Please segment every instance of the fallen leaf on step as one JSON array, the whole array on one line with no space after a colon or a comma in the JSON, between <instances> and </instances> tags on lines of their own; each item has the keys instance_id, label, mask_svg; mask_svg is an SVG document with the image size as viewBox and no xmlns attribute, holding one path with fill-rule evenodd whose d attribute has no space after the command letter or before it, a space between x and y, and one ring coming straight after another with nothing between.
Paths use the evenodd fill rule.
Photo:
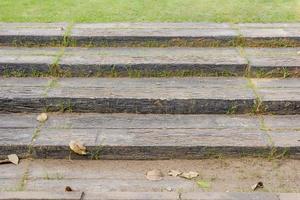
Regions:
<instances>
[{"instance_id":1,"label":"fallen leaf on step","mask_svg":"<svg viewBox=\"0 0 300 200\"><path fill-rule=\"evenodd\" d=\"M197 181L198 188L199 187L205 189L212 187L211 186L209 182L202 180L201 180Z\"/></svg>"},{"instance_id":2,"label":"fallen leaf on step","mask_svg":"<svg viewBox=\"0 0 300 200\"><path fill-rule=\"evenodd\" d=\"M19 163L19 159L17 155L15 154L12 154L8 155L8 160L12 163L16 165L20 164Z\"/></svg>"},{"instance_id":3,"label":"fallen leaf on step","mask_svg":"<svg viewBox=\"0 0 300 200\"><path fill-rule=\"evenodd\" d=\"M182 174L183 173L177 170L170 170L168 173L169 176L173 176L176 177Z\"/></svg>"},{"instance_id":4,"label":"fallen leaf on step","mask_svg":"<svg viewBox=\"0 0 300 200\"><path fill-rule=\"evenodd\" d=\"M15 154L11 154L7 156L8 158L4 160L0 160L0 164L5 164L12 163L16 165L20 164L19 163L19 159L17 155Z\"/></svg>"},{"instance_id":5,"label":"fallen leaf on step","mask_svg":"<svg viewBox=\"0 0 300 200\"><path fill-rule=\"evenodd\" d=\"M180 175L180 177L184 178L189 179L189 180L197 177L198 175L199 177L199 173L191 171L189 172L185 172Z\"/></svg>"},{"instance_id":6,"label":"fallen leaf on step","mask_svg":"<svg viewBox=\"0 0 300 200\"><path fill-rule=\"evenodd\" d=\"M170 192L173 191L173 188L169 187L166 187L165 190Z\"/></svg>"},{"instance_id":7,"label":"fallen leaf on step","mask_svg":"<svg viewBox=\"0 0 300 200\"><path fill-rule=\"evenodd\" d=\"M41 114L37 116L37 121L41 122L45 122L48 118L47 114L45 113L41 113Z\"/></svg>"},{"instance_id":8,"label":"fallen leaf on step","mask_svg":"<svg viewBox=\"0 0 300 200\"><path fill-rule=\"evenodd\" d=\"M263 182L259 182L257 183L251 187L253 191L258 190L256 189L263 188L264 187Z\"/></svg>"},{"instance_id":9,"label":"fallen leaf on step","mask_svg":"<svg viewBox=\"0 0 300 200\"><path fill-rule=\"evenodd\" d=\"M86 148L82 143L78 141L74 141L72 140L69 144L70 149L76 153L80 155L84 155L88 154L86 152Z\"/></svg>"},{"instance_id":10,"label":"fallen leaf on step","mask_svg":"<svg viewBox=\"0 0 300 200\"><path fill-rule=\"evenodd\" d=\"M156 100L154 103L154 105L161 107L163 107L162 102L161 104L160 100Z\"/></svg>"},{"instance_id":11,"label":"fallen leaf on step","mask_svg":"<svg viewBox=\"0 0 300 200\"><path fill-rule=\"evenodd\" d=\"M300 55L300 51L298 51L297 54Z\"/></svg>"},{"instance_id":12,"label":"fallen leaf on step","mask_svg":"<svg viewBox=\"0 0 300 200\"><path fill-rule=\"evenodd\" d=\"M70 187L70 186L66 186L65 188L65 192L70 192L74 190Z\"/></svg>"},{"instance_id":13,"label":"fallen leaf on step","mask_svg":"<svg viewBox=\"0 0 300 200\"><path fill-rule=\"evenodd\" d=\"M155 181L162 180L163 175L161 171L156 169L154 170L149 171L146 173L146 177L148 180Z\"/></svg>"}]
</instances>

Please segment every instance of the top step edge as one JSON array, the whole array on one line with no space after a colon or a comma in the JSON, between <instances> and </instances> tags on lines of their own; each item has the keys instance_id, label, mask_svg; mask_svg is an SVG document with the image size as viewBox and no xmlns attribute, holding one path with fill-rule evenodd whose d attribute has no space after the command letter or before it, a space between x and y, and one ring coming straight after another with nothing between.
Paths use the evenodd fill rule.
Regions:
<instances>
[{"instance_id":1,"label":"top step edge","mask_svg":"<svg viewBox=\"0 0 300 200\"><path fill-rule=\"evenodd\" d=\"M59 23L6 23L0 22L0 46L71 46L100 47L170 47L174 46L183 47L227 47L238 46L261 47L300 47L300 23L243 23L239 24L221 23L207 23L203 22L191 23L192 22L184 23L75 23L75 24L63 22Z\"/></svg>"}]
</instances>

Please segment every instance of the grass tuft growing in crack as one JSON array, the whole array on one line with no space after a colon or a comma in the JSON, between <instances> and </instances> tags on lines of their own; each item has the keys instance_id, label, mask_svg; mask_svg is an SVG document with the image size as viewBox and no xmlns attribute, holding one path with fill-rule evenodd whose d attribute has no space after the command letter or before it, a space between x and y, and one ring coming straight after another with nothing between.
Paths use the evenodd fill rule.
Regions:
<instances>
[{"instance_id":1,"label":"grass tuft growing in crack","mask_svg":"<svg viewBox=\"0 0 300 200\"><path fill-rule=\"evenodd\" d=\"M25 191L26 189L27 182L29 179L29 167L30 163L26 168L26 169L22 177L21 178L21 179L16 189L16 191Z\"/></svg>"},{"instance_id":2,"label":"grass tuft growing in crack","mask_svg":"<svg viewBox=\"0 0 300 200\"><path fill-rule=\"evenodd\" d=\"M261 114L265 113L265 109L266 110L264 106L261 98L257 91L257 87L256 86L249 77L248 79L247 77L247 87L251 89L253 92L255 96L254 104L252 109L252 113L255 114Z\"/></svg>"},{"instance_id":3,"label":"grass tuft growing in crack","mask_svg":"<svg viewBox=\"0 0 300 200\"><path fill-rule=\"evenodd\" d=\"M272 129L266 125L265 121L263 115L259 116L260 129L266 136L268 140L268 144L270 148L270 151L268 155L267 154L267 159L271 161L277 159L283 159L288 157L289 156L289 152L288 148L280 148L276 147L274 141L273 141L271 136L269 133L269 131L272 131Z\"/></svg>"}]
</instances>

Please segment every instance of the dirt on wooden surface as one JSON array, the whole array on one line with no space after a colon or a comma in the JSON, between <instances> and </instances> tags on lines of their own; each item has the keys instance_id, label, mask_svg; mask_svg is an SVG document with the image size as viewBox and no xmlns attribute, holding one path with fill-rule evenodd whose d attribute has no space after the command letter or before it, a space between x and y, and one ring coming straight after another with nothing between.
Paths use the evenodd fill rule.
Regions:
<instances>
[{"instance_id":1,"label":"dirt on wooden surface","mask_svg":"<svg viewBox=\"0 0 300 200\"><path fill-rule=\"evenodd\" d=\"M54 191L63 191L66 185L85 191L104 191L115 192L119 191L140 192L173 191L186 192L202 191L211 192L249 192L253 191L252 186L259 182L263 182L264 188L259 188L255 191L264 192L277 192L279 193L300 192L300 160L280 159L282 160L270 160L258 158L246 158L226 159L221 158L217 159L191 160L169 160L147 161L128 161L92 160L22 160L18 166L10 164L0 165L0 183L2 191L19 190L31 190L43 191L49 188ZM168 175L170 170L177 170L173 174L180 172L196 172L200 175L190 180L179 176L172 176ZM159 170L162 174L162 178L157 181L151 181L147 179L146 174L152 170Z\"/></svg>"}]
</instances>

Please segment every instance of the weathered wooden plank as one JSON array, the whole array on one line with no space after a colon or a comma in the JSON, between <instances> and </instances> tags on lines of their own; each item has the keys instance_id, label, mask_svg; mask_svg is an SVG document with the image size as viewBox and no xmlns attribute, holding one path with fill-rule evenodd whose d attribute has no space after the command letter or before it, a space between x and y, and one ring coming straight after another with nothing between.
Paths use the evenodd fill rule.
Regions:
<instances>
[{"instance_id":1,"label":"weathered wooden plank","mask_svg":"<svg viewBox=\"0 0 300 200\"><path fill-rule=\"evenodd\" d=\"M176 129L167 130L143 129L122 130L114 129L110 130L84 129L59 129L55 130L42 130L39 137L34 144L35 156L39 158L66 158L70 156L75 159L83 159L100 157L103 159L160 159L183 158L200 158L219 155L221 154L234 156L241 155L254 155L258 153L262 154L268 151L268 145L267 138L259 131L209 130L198 130L186 129L188 130ZM72 140L78 140L84 142L89 151L91 152L89 156L77 156L70 152L68 144Z\"/></svg>"},{"instance_id":2,"label":"weathered wooden plank","mask_svg":"<svg viewBox=\"0 0 300 200\"><path fill-rule=\"evenodd\" d=\"M159 159L182 158L200 158L219 154L234 155L251 155L268 151L268 139L265 134L259 130L259 122L257 118L249 116L244 116L238 117L219 115L156 115L108 114L102 115L90 114L78 115L68 114L66 115L50 115L49 119L41 131L33 147L35 151L35 156L39 158L65 158L70 156L75 159L81 159L101 157L103 159ZM85 157L77 156L70 152L68 144L71 140L78 140L84 142L91 154Z\"/></svg>"},{"instance_id":3,"label":"weathered wooden plank","mask_svg":"<svg viewBox=\"0 0 300 200\"><path fill-rule=\"evenodd\" d=\"M284 23L273 23L265 24L247 23L242 24L237 24L236 27L239 30L240 36L243 40L244 45L249 46L259 46L282 47L287 47L287 46L291 47L300 46L300 38L299 36L300 32L299 23L290 23L292 24Z\"/></svg>"},{"instance_id":4,"label":"weathered wooden plank","mask_svg":"<svg viewBox=\"0 0 300 200\"><path fill-rule=\"evenodd\" d=\"M4 164L0 165L0 183L2 183L7 181L11 179L12 180L19 180L20 183L21 181L21 180L28 167L31 162L30 160L23 159L18 163L20 164L16 165L12 163L8 164ZM20 184L15 184L15 187L18 187L19 185ZM2 188L1 186L0 188Z\"/></svg>"},{"instance_id":5,"label":"weathered wooden plank","mask_svg":"<svg viewBox=\"0 0 300 200\"><path fill-rule=\"evenodd\" d=\"M61 69L70 73L76 76L101 75L110 75L115 72L119 76L133 76L135 72L143 76L159 75L159 73L179 74L182 72L201 75L200 74L213 76L217 74L221 74L244 75L247 64L246 60L239 55L237 49L221 48L214 49L210 48L100 48L102 49L94 48L90 49L80 48L67 48L59 64Z\"/></svg>"},{"instance_id":6,"label":"weathered wooden plank","mask_svg":"<svg viewBox=\"0 0 300 200\"><path fill-rule=\"evenodd\" d=\"M174 23L170 24L164 23L152 23L148 24L144 23L116 23L109 25L100 23L96 24L75 24L71 32L70 37L71 41L78 45L85 45L87 44L95 46L206 46L211 45L225 46L231 44L238 33L235 29L231 28L228 24L198 23Z\"/></svg>"},{"instance_id":7,"label":"weathered wooden plank","mask_svg":"<svg viewBox=\"0 0 300 200\"><path fill-rule=\"evenodd\" d=\"M253 193L234 193L230 192L226 193L210 193L196 192L192 192L190 193L184 193L181 195L181 199L184 200L279 200L279 199L276 194L272 193L261 193L257 192Z\"/></svg>"},{"instance_id":8,"label":"weathered wooden plank","mask_svg":"<svg viewBox=\"0 0 300 200\"><path fill-rule=\"evenodd\" d=\"M12 128L10 129L17 128L15 129L28 128L36 128L38 125L37 119L36 121L37 115L35 114L14 114L10 115L6 114L0 114L0 129L7 129Z\"/></svg>"},{"instance_id":9,"label":"weathered wooden plank","mask_svg":"<svg viewBox=\"0 0 300 200\"><path fill-rule=\"evenodd\" d=\"M178 179L155 181L150 181L145 178L144 180L136 180L134 179L129 181L122 179L114 179L116 180L108 179L63 179L59 180L55 179L50 180L44 179L36 179L28 181L27 186L27 191L48 191L50 187L52 191L64 191L65 187L67 186L71 187L74 191L83 191L87 194L91 193L108 192L161 192L166 191L170 188L180 188L184 191L192 191L197 189L196 183L192 181L187 181L183 179Z\"/></svg>"},{"instance_id":10,"label":"weathered wooden plank","mask_svg":"<svg viewBox=\"0 0 300 200\"><path fill-rule=\"evenodd\" d=\"M1 194L2 192L15 191L20 190L20 179L18 178L0 178L0 197L1 199Z\"/></svg>"},{"instance_id":11,"label":"weathered wooden plank","mask_svg":"<svg viewBox=\"0 0 300 200\"><path fill-rule=\"evenodd\" d=\"M44 127L50 129L69 129L67 128L76 129L241 129L245 130L248 129L259 129L259 120L257 117L248 115L215 115L211 114L207 115L206 114L198 115L173 115L165 114L167 115L143 114L103 114L87 113L83 114L75 113L65 113L61 114L57 113L54 114L48 113L49 120L45 123ZM277 122L283 117L278 116Z\"/></svg>"},{"instance_id":12,"label":"weathered wooden plank","mask_svg":"<svg viewBox=\"0 0 300 200\"><path fill-rule=\"evenodd\" d=\"M63 43L63 39L67 29L67 23L0 23L0 44L5 46L9 45L24 46L34 46L59 45Z\"/></svg>"},{"instance_id":13,"label":"weathered wooden plank","mask_svg":"<svg viewBox=\"0 0 300 200\"><path fill-rule=\"evenodd\" d=\"M291 200L300 199L300 193L280 193L279 195L278 193L280 200Z\"/></svg>"},{"instance_id":14,"label":"weathered wooden plank","mask_svg":"<svg viewBox=\"0 0 300 200\"><path fill-rule=\"evenodd\" d=\"M266 127L272 130L291 130L300 131L300 116L298 115L285 115L284 117L279 115L265 115L263 116Z\"/></svg>"},{"instance_id":15,"label":"weathered wooden plank","mask_svg":"<svg viewBox=\"0 0 300 200\"><path fill-rule=\"evenodd\" d=\"M20 158L25 157L28 153L32 138L35 133L38 126L38 122L36 120L36 115L16 114L0 114L0 150L1 148L0 155L0 159L4 159L10 154L17 154ZM1 166L0 171L1 173Z\"/></svg>"},{"instance_id":16,"label":"weathered wooden plank","mask_svg":"<svg viewBox=\"0 0 300 200\"><path fill-rule=\"evenodd\" d=\"M178 200L179 198L179 194L175 192L104 192L98 193L100 192L97 192L93 193L88 193L85 197L86 200L134 200Z\"/></svg>"},{"instance_id":17,"label":"weathered wooden plank","mask_svg":"<svg viewBox=\"0 0 300 200\"><path fill-rule=\"evenodd\" d=\"M226 23L131 23L103 23L81 24L76 24L72 27L64 23L0 23L0 44L5 45L19 45L27 46L38 45L42 46L47 45L57 46L62 44L72 46L145 46L149 47L174 46L212 47L244 45L249 46L269 46L274 47L299 46L299 23L294 23L254 24L238 24L233 26Z\"/></svg>"},{"instance_id":18,"label":"weathered wooden plank","mask_svg":"<svg viewBox=\"0 0 300 200\"><path fill-rule=\"evenodd\" d=\"M297 199L299 195L298 193L281 193L279 194L271 193L215 193L192 192L192 193L181 193L181 199L186 200L237 200L241 199L246 200L291 200ZM83 199L92 200L133 200L131 199L140 200L156 200L160 199L167 200L175 200L179 198L179 194L174 192L99 192L97 193L90 193L85 195ZM24 200L28 199L41 200L59 200L57 199L66 200L80 200L82 193L80 192L76 192L62 193L64 192L57 193L41 191L42 192L1 192L0 200L13 200L17 199Z\"/></svg>"},{"instance_id":19,"label":"weathered wooden plank","mask_svg":"<svg viewBox=\"0 0 300 200\"><path fill-rule=\"evenodd\" d=\"M269 134L271 141L272 142L275 149L277 149L278 152L276 153L280 154L280 152L281 152L285 154L290 155L295 158L300 158L300 131L288 131L282 130L280 131L268 131L267 134Z\"/></svg>"},{"instance_id":20,"label":"weathered wooden plank","mask_svg":"<svg viewBox=\"0 0 300 200\"><path fill-rule=\"evenodd\" d=\"M299 113L300 109L300 82L295 78L293 79L252 79L253 83L255 84L257 93L260 97L262 101L262 108L264 112L268 112L276 114L295 114Z\"/></svg>"},{"instance_id":21,"label":"weathered wooden plank","mask_svg":"<svg viewBox=\"0 0 300 200\"><path fill-rule=\"evenodd\" d=\"M247 48L243 50L245 55L241 56L236 48L66 48L65 53L61 53L60 49L56 48L16 48L2 47L0 50L0 75L9 76L48 76L56 70L62 75L69 76L120 76L140 77L165 76L181 76L185 75L196 76L243 76L250 71L252 76L257 77L277 77L300 76L299 62L300 63L298 54L299 48ZM248 60L251 68L247 68ZM60 59L57 58L59 54Z\"/></svg>"},{"instance_id":22,"label":"weathered wooden plank","mask_svg":"<svg viewBox=\"0 0 300 200\"><path fill-rule=\"evenodd\" d=\"M19 78L19 83L7 86L0 86L1 102L0 107L1 112L40 112L44 110L53 111L95 112L109 113L113 112L144 113L170 113L174 114L183 113L187 114L198 113L229 113L227 112L244 113L249 112L253 106L255 97L251 89L246 87L247 83L246 79L242 78L166 78L162 79L156 78L140 78L135 79L125 78L112 79L108 78L64 78L53 81L56 83L45 87L44 84L48 83L48 79L37 79L40 83L40 87L24 87L19 84L26 80L26 78ZM6 81L10 79L4 79L4 85Z\"/></svg>"},{"instance_id":23,"label":"weathered wooden plank","mask_svg":"<svg viewBox=\"0 0 300 200\"><path fill-rule=\"evenodd\" d=\"M1 150L0 153L0 159L6 159L8 154L16 154L21 158L25 157L28 154L29 150L29 146L31 143L32 137L35 131L36 130L31 128L21 129L14 128L10 128L8 129L0 129L0 146Z\"/></svg>"},{"instance_id":24,"label":"weathered wooden plank","mask_svg":"<svg viewBox=\"0 0 300 200\"><path fill-rule=\"evenodd\" d=\"M20 191L16 192L1 192L0 195L0 200L81 200L82 192L59 192L59 193L51 191L42 191L36 192L30 191Z\"/></svg>"},{"instance_id":25,"label":"weathered wooden plank","mask_svg":"<svg viewBox=\"0 0 300 200\"><path fill-rule=\"evenodd\" d=\"M253 76L262 77L275 77L300 76L300 58L298 53L296 53L300 51L300 48L247 48L243 51L245 51L245 55L248 60L251 67L250 70Z\"/></svg>"},{"instance_id":26,"label":"weathered wooden plank","mask_svg":"<svg viewBox=\"0 0 300 200\"><path fill-rule=\"evenodd\" d=\"M119 76L159 76L159 74L168 74L179 75L183 73L197 74L200 76L208 75L213 76L225 74L230 75L244 75L246 69L247 61L239 55L237 49L233 48L219 48L215 49L209 48L116 48L66 48L63 55L58 48L12 48L4 47L0 49L0 75L14 76L18 75L20 76L49 75L51 70L52 63L59 65L60 73L64 73L70 76L111 76L115 74ZM54 59L61 54L61 58L58 60Z\"/></svg>"},{"instance_id":27,"label":"weathered wooden plank","mask_svg":"<svg viewBox=\"0 0 300 200\"><path fill-rule=\"evenodd\" d=\"M57 48L20 48L4 47L0 47L0 75L5 75L9 76L10 75L15 74L15 76L35 76L42 73L47 74L51 70L50 66L54 63L57 56L60 50Z\"/></svg>"},{"instance_id":28,"label":"weathered wooden plank","mask_svg":"<svg viewBox=\"0 0 300 200\"><path fill-rule=\"evenodd\" d=\"M256 182L259 175L264 183L265 187L263 191L278 192L284 192L288 191L299 192L299 168L295 167L300 164L300 160L285 159L284 161L277 160L276 162L280 167L272 162L262 158L243 158L233 159L225 158L193 160L152 160L148 161L126 160L68 160L40 160L36 159L31 162L26 178L26 189L33 191L44 191L63 192L65 187L69 186L76 191L85 191L85 200L92 196L96 198L102 193L115 193L124 192L140 194L141 193L161 192L165 193L204 192L202 191L220 192L231 191L229 192L246 191L252 192L248 185ZM174 169L185 172L194 171L199 173L199 177L189 180L179 177L173 177L168 175L169 169ZM146 178L146 171L157 169L161 171L163 175L162 180L158 181L151 181ZM211 186L205 189L198 186L196 182L200 180L207 181ZM282 185L282 177L284 177L285 186Z\"/></svg>"}]
</instances>

